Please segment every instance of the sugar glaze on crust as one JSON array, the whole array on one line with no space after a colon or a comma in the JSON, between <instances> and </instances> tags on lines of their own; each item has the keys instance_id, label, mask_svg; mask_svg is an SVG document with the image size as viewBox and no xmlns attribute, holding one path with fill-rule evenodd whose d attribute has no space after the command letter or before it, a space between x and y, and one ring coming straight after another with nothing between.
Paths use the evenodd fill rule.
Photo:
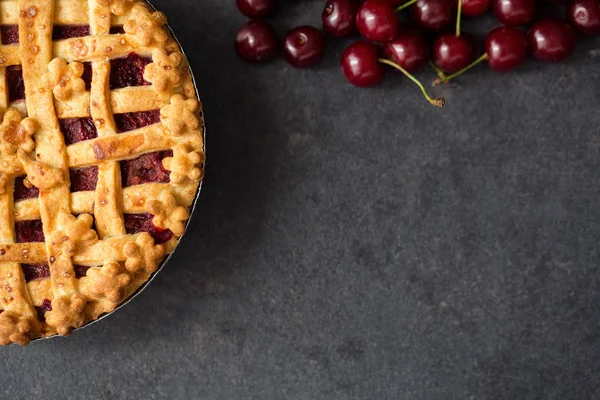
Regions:
<instances>
[{"instance_id":1,"label":"sugar glaze on crust","mask_svg":"<svg viewBox=\"0 0 600 400\"><path fill-rule=\"evenodd\" d=\"M25 345L33 339L57 334L64 335L113 310L147 281L168 254L174 250L184 229L203 174L204 152L201 111L187 61L167 29L165 16L139 0L0 0L0 25L18 30L18 43L0 44L0 346L15 343ZM143 69L143 85L118 85L119 77L113 77L120 60L129 57L133 60L122 69L129 75L136 68ZM155 177L147 166L141 177L152 175L149 182L137 176L125 177L123 169L149 165L153 162L162 163L154 169L167 171ZM16 84L7 80L15 70L22 70L25 100L10 98ZM70 126L91 136L67 144L65 131ZM75 179L80 179L85 189L90 184L94 175L95 190L74 190ZM43 236L41 242L21 239ZM42 232L34 231L40 220ZM124 178L135 183L126 186Z\"/></svg>"}]
</instances>

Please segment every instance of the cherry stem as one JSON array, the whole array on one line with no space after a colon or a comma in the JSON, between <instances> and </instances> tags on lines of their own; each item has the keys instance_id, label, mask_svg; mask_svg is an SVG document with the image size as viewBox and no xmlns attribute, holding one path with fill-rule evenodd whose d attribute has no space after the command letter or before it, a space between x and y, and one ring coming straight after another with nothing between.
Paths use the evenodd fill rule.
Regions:
<instances>
[{"instance_id":1,"label":"cherry stem","mask_svg":"<svg viewBox=\"0 0 600 400\"><path fill-rule=\"evenodd\" d=\"M388 65L400 71L401 72L418 86L421 90L425 98L433 105L442 108L445 104L445 99L441 97L433 99L429 95L424 87L421 82L412 75L398 64L388 59L380 58L377 62Z\"/></svg>"},{"instance_id":2,"label":"cherry stem","mask_svg":"<svg viewBox=\"0 0 600 400\"><path fill-rule=\"evenodd\" d=\"M399 12L403 10L413 4L417 2L419 0L409 0L409 1L395 9L395 12Z\"/></svg>"},{"instance_id":3,"label":"cherry stem","mask_svg":"<svg viewBox=\"0 0 600 400\"><path fill-rule=\"evenodd\" d=\"M488 59L488 57L487 53L484 53L484 54L470 64L464 68L450 75L446 76L443 78L441 78L441 81L445 83L467 71L476 65Z\"/></svg>"},{"instance_id":4,"label":"cherry stem","mask_svg":"<svg viewBox=\"0 0 600 400\"><path fill-rule=\"evenodd\" d=\"M459 37L461 32L461 25L462 5L462 0L458 0L457 14L456 27L456 31L455 33L456 37Z\"/></svg>"},{"instance_id":5,"label":"cherry stem","mask_svg":"<svg viewBox=\"0 0 600 400\"><path fill-rule=\"evenodd\" d=\"M446 75L445 74L434 62L430 60L429 63L429 65L433 68L440 79L442 80L446 79Z\"/></svg>"}]
</instances>

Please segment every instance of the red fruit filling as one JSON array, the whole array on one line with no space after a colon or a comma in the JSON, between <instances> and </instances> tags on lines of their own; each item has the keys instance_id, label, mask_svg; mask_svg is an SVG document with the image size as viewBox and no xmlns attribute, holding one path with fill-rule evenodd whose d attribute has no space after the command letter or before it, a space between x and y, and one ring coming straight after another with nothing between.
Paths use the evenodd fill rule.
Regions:
<instances>
[{"instance_id":1,"label":"red fruit filling","mask_svg":"<svg viewBox=\"0 0 600 400\"><path fill-rule=\"evenodd\" d=\"M132 53L125 57L111 60L110 87L111 90L119 88L134 86L144 86L151 84L143 79L143 74L146 66L153 61L150 57L142 57L134 53Z\"/></svg>"},{"instance_id":2,"label":"red fruit filling","mask_svg":"<svg viewBox=\"0 0 600 400\"><path fill-rule=\"evenodd\" d=\"M39 320L45 321L45 314L47 311L51 311L52 309L51 301L48 299L44 299L41 306L37 306L35 307Z\"/></svg>"},{"instance_id":3,"label":"red fruit filling","mask_svg":"<svg viewBox=\"0 0 600 400\"><path fill-rule=\"evenodd\" d=\"M22 264L21 267L23 271L25 277L26 283L37 279L50 278L50 270L48 264Z\"/></svg>"},{"instance_id":4,"label":"red fruit filling","mask_svg":"<svg viewBox=\"0 0 600 400\"><path fill-rule=\"evenodd\" d=\"M80 265L74 265L74 269L76 278L78 279L83 277L87 275L87 271L92 267Z\"/></svg>"},{"instance_id":5,"label":"red fruit filling","mask_svg":"<svg viewBox=\"0 0 600 400\"><path fill-rule=\"evenodd\" d=\"M172 238L173 234L170 230L159 228L153 225L152 220L153 216L147 212L143 214L124 214L125 225L127 234L133 234L141 232L148 232L154 239L156 244L159 244L167 242Z\"/></svg>"},{"instance_id":6,"label":"red fruit filling","mask_svg":"<svg viewBox=\"0 0 600 400\"><path fill-rule=\"evenodd\" d=\"M59 121L61 129L67 145L73 144L81 141L93 139L97 137L97 130L92 118L87 117L85 118L74 118L60 119Z\"/></svg>"},{"instance_id":7,"label":"red fruit filling","mask_svg":"<svg viewBox=\"0 0 600 400\"><path fill-rule=\"evenodd\" d=\"M20 264L23 271L26 282L28 282L39 279L45 279L50 277L50 270L48 264ZM87 271L92 267L80 265L74 265L75 278L79 279L87 275Z\"/></svg>"},{"instance_id":8,"label":"red fruit filling","mask_svg":"<svg viewBox=\"0 0 600 400\"><path fill-rule=\"evenodd\" d=\"M61 40L78 37L84 37L90 35L90 25L55 25L53 28L53 40Z\"/></svg>"},{"instance_id":9,"label":"red fruit filling","mask_svg":"<svg viewBox=\"0 0 600 400\"><path fill-rule=\"evenodd\" d=\"M15 223L16 239L17 243L44 242L45 238L42 226L42 220L32 220L30 221L21 221Z\"/></svg>"},{"instance_id":10,"label":"red fruit filling","mask_svg":"<svg viewBox=\"0 0 600 400\"><path fill-rule=\"evenodd\" d=\"M70 188L70 192L93 191L96 189L98 178L98 166L92 166L87 168L71 169L69 170L71 184Z\"/></svg>"},{"instance_id":11,"label":"red fruit filling","mask_svg":"<svg viewBox=\"0 0 600 400\"><path fill-rule=\"evenodd\" d=\"M123 26L114 26L110 28L110 34L125 34L125 32Z\"/></svg>"},{"instance_id":12,"label":"red fruit filling","mask_svg":"<svg viewBox=\"0 0 600 400\"><path fill-rule=\"evenodd\" d=\"M160 122L160 110L150 110L152 111L135 112L120 114L115 114L114 118L118 134L133 130L138 129L150 125L155 124Z\"/></svg>"},{"instance_id":13,"label":"red fruit filling","mask_svg":"<svg viewBox=\"0 0 600 400\"><path fill-rule=\"evenodd\" d=\"M91 89L92 75L92 67L91 62L85 62L83 63L84 69L84 71L81 77L84 80L86 91L88 91Z\"/></svg>"},{"instance_id":14,"label":"red fruit filling","mask_svg":"<svg viewBox=\"0 0 600 400\"><path fill-rule=\"evenodd\" d=\"M19 65L15 65L13 66L8 66L6 69L6 84L8 88L8 101L13 102L19 100L25 99L25 87L23 78L22 67Z\"/></svg>"},{"instance_id":15,"label":"red fruit filling","mask_svg":"<svg viewBox=\"0 0 600 400\"><path fill-rule=\"evenodd\" d=\"M170 175L169 171L165 170L162 164L162 160L167 157L172 157L173 153L170 149L167 151L156 152L145 154L135 159L122 161L121 165L122 183L123 187L127 187L147 183L151 183L155 182L162 183L166 183L170 182Z\"/></svg>"},{"instance_id":16,"label":"red fruit filling","mask_svg":"<svg viewBox=\"0 0 600 400\"><path fill-rule=\"evenodd\" d=\"M14 200L15 202L19 200L39 197L39 189L34 186L30 188L26 187L24 183L25 177L26 176L23 176L15 178L14 195Z\"/></svg>"},{"instance_id":17,"label":"red fruit filling","mask_svg":"<svg viewBox=\"0 0 600 400\"><path fill-rule=\"evenodd\" d=\"M2 45L19 44L19 30L18 25L1 25L0 28L1 41Z\"/></svg>"}]
</instances>

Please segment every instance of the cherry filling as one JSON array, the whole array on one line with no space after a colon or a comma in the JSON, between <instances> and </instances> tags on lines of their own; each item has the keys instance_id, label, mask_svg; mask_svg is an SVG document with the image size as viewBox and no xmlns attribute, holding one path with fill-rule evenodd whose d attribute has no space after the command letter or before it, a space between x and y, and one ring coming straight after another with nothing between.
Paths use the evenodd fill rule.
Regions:
<instances>
[{"instance_id":1,"label":"cherry filling","mask_svg":"<svg viewBox=\"0 0 600 400\"><path fill-rule=\"evenodd\" d=\"M42 220L32 220L30 221L21 221L15 223L16 239L17 243L44 242L45 238L42 226Z\"/></svg>"},{"instance_id":2,"label":"cherry filling","mask_svg":"<svg viewBox=\"0 0 600 400\"><path fill-rule=\"evenodd\" d=\"M21 264L22 271L23 271L26 282L33 281L39 279L45 279L50 277L50 270L48 264ZM79 279L87 275L87 271L92 267L80 265L74 265L75 278Z\"/></svg>"},{"instance_id":3,"label":"cherry filling","mask_svg":"<svg viewBox=\"0 0 600 400\"><path fill-rule=\"evenodd\" d=\"M147 212L143 214L124 214L124 220L127 234L133 234L141 232L148 232L154 239L156 244L161 244L167 242L172 238L173 234L170 230L159 228L153 225L152 220L153 216Z\"/></svg>"},{"instance_id":4,"label":"cherry filling","mask_svg":"<svg viewBox=\"0 0 600 400\"><path fill-rule=\"evenodd\" d=\"M110 34L125 34L125 32L123 26L114 26L110 28Z\"/></svg>"},{"instance_id":5,"label":"cherry filling","mask_svg":"<svg viewBox=\"0 0 600 400\"><path fill-rule=\"evenodd\" d=\"M170 149L166 151L156 152L145 154L135 159L122 161L121 166L122 183L123 187L127 187L147 183L166 183L170 182L170 175L169 171L165 170L162 164L162 160L167 157L172 157L173 153Z\"/></svg>"},{"instance_id":6,"label":"cherry filling","mask_svg":"<svg viewBox=\"0 0 600 400\"><path fill-rule=\"evenodd\" d=\"M93 165L92 167L73 169L69 169L70 176L70 180L71 184L70 188L70 192L93 191L96 189L98 178L98 167Z\"/></svg>"},{"instance_id":7,"label":"cherry filling","mask_svg":"<svg viewBox=\"0 0 600 400\"><path fill-rule=\"evenodd\" d=\"M143 79L143 74L146 66L153 61L150 57L142 57L134 53L132 53L125 57L111 60L110 87L111 90L121 88L135 86L146 86L151 84Z\"/></svg>"},{"instance_id":8,"label":"cherry filling","mask_svg":"<svg viewBox=\"0 0 600 400\"><path fill-rule=\"evenodd\" d=\"M90 35L90 25L55 25L53 28L53 40L61 40L78 37L84 37Z\"/></svg>"},{"instance_id":9,"label":"cherry filling","mask_svg":"<svg viewBox=\"0 0 600 400\"><path fill-rule=\"evenodd\" d=\"M25 99L25 87L23 78L22 67L19 65L15 65L13 66L8 66L6 69L6 82L8 89L8 101L13 102L19 100Z\"/></svg>"},{"instance_id":10,"label":"cherry filling","mask_svg":"<svg viewBox=\"0 0 600 400\"><path fill-rule=\"evenodd\" d=\"M81 141L93 139L98 136L96 127L92 119L92 118L87 117L85 118L74 118L60 119L59 122L67 145L73 144Z\"/></svg>"},{"instance_id":11,"label":"cherry filling","mask_svg":"<svg viewBox=\"0 0 600 400\"><path fill-rule=\"evenodd\" d=\"M92 267L80 265L74 265L74 269L76 278L78 279L83 277L87 275L87 271Z\"/></svg>"},{"instance_id":12,"label":"cherry filling","mask_svg":"<svg viewBox=\"0 0 600 400\"><path fill-rule=\"evenodd\" d=\"M50 270L48 264L22 264L21 267L23 271L26 282L29 282L38 279L50 278Z\"/></svg>"},{"instance_id":13,"label":"cherry filling","mask_svg":"<svg viewBox=\"0 0 600 400\"><path fill-rule=\"evenodd\" d=\"M19 30L18 25L1 25L0 28L1 41L2 45L19 44Z\"/></svg>"},{"instance_id":14,"label":"cherry filling","mask_svg":"<svg viewBox=\"0 0 600 400\"><path fill-rule=\"evenodd\" d=\"M34 186L30 188L26 187L24 183L25 177L26 176L23 176L15 178L14 195L14 200L15 202L19 200L39 197L39 189Z\"/></svg>"},{"instance_id":15,"label":"cherry filling","mask_svg":"<svg viewBox=\"0 0 600 400\"><path fill-rule=\"evenodd\" d=\"M135 112L120 114L115 114L114 118L118 134L133 130L142 128L149 125L156 124L160 122L160 110L153 110L149 111Z\"/></svg>"},{"instance_id":16,"label":"cherry filling","mask_svg":"<svg viewBox=\"0 0 600 400\"><path fill-rule=\"evenodd\" d=\"M37 306L35 307L39 320L45 321L45 313L48 311L52 311L52 307L51 302L49 299L44 299L41 306Z\"/></svg>"},{"instance_id":17,"label":"cherry filling","mask_svg":"<svg viewBox=\"0 0 600 400\"><path fill-rule=\"evenodd\" d=\"M81 77L84 80L86 91L88 91L91 89L92 75L93 74L91 62L85 62L83 63L84 69L84 71Z\"/></svg>"}]
</instances>

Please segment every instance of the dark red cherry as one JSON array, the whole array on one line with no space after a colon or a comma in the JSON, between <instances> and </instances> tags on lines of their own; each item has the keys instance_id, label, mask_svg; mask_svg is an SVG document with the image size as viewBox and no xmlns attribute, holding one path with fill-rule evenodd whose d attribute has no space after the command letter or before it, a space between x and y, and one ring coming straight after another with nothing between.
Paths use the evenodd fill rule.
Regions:
<instances>
[{"instance_id":1,"label":"dark red cherry","mask_svg":"<svg viewBox=\"0 0 600 400\"><path fill-rule=\"evenodd\" d=\"M393 7L389 4L380 0L366 0L358 9L356 17L356 23L358 30L363 37L371 41L380 42L385 42L391 40L398 34L399 28L399 21Z\"/></svg>"},{"instance_id":2,"label":"dark red cherry","mask_svg":"<svg viewBox=\"0 0 600 400\"><path fill-rule=\"evenodd\" d=\"M277 50L277 38L274 30L269 24L263 21L250 21L239 30L236 36L235 45L235 51L240 58L247 62L258 62L270 60L275 57Z\"/></svg>"},{"instance_id":3,"label":"dark red cherry","mask_svg":"<svg viewBox=\"0 0 600 400\"><path fill-rule=\"evenodd\" d=\"M469 34L464 33L457 37L454 33L441 33L436 39L433 45L433 61L443 71L450 73L456 72L464 68L474 60L474 54L473 41Z\"/></svg>"},{"instance_id":4,"label":"dark red cherry","mask_svg":"<svg viewBox=\"0 0 600 400\"><path fill-rule=\"evenodd\" d=\"M535 0L493 0L492 5L493 12L496 17L502 24L515 26L525 25L532 21L536 11L536 7Z\"/></svg>"},{"instance_id":5,"label":"dark red cherry","mask_svg":"<svg viewBox=\"0 0 600 400\"><path fill-rule=\"evenodd\" d=\"M312 66L322 59L325 48L325 44L323 34L316 28L309 26L301 26L290 31L285 37L283 43L283 55L286 61L293 66L299 68L307 68Z\"/></svg>"},{"instance_id":6,"label":"dark red cherry","mask_svg":"<svg viewBox=\"0 0 600 400\"><path fill-rule=\"evenodd\" d=\"M462 15L469 17L474 17L482 15L490 9L491 5L491 0L462 0L462 10L461 8Z\"/></svg>"},{"instance_id":7,"label":"dark red cherry","mask_svg":"<svg viewBox=\"0 0 600 400\"><path fill-rule=\"evenodd\" d=\"M573 27L583 34L592 36L600 34L600 3L596 0L574 0L569 7L568 13L569 21Z\"/></svg>"},{"instance_id":8,"label":"dark red cherry","mask_svg":"<svg viewBox=\"0 0 600 400\"><path fill-rule=\"evenodd\" d=\"M453 22L455 18L455 7L450 0L418 0L415 4L411 6L411 15L414 22L425 29L437 32L442 31L449 27Z\"/></svg>"},{"instance_id":9,"label":"dark red cherry","mask_svg":"<svg viewBox=\"0 0 600 400\"><path fill-rule=\"evenodd\" d=\"M556 62L564 60L572 54L575 48L575 35L573 29L567 23L552 19L542 19L534 24L528 32L528 40L532 53L538 60L552 62Z\"/></svg>"},{"instance_id":10,"label":"dark red cherry","mask_svg":"<svg viewBox=\"0 0 600 400\"><path fill-rule=\"evenodd\" d=\"M356 22L356 13L359 5L357 0L328 0L322 13L322 22L324 31L336 37L345 37L354 33L356 29L355 20Z\"/></svg>"},{"instance_id":11,"label":"dark red cherry","mask_svg":"<svg viewBox=\"0 0 600 400\"><path fill-rule=\"evenodd\" d=\"M236 4L240 12L244 15L250 18L257 18L257 19L269 17L269 16L273 15L276 9L276 0L236 0Z\"/></svg>"},{"instance_id":12,"label":"dark red cherry","mask_svg":"<svg viewBox=\"0 0 600 400\"><path fill-rule=\"evenodd\" d=\"M485 48L489 67L496 71L507 71L516 68L524 62L527 56L528 48L528 44L526 35L518 29L510 27L498 27L489 32L485 40Z\"/></svg>"},{"instance_id":13,"label":"dark red cherry","mask_svg":"<svg viewBox=\"0 0 600 400\"><path fill-rule=\"evenodd\" d=\"M367 41L359 41L350 45L344 52L342 56L341 63L342 70L345 77L351 84L360 87L367 87L374 86L381 82L384 76L385 72L383 65L378 62L379 50L377 46Z\"/></svg>"},{"instance_id":14,"label":"dark red cherry","mask_svg":"<svg viewBox=\"0 0 600 400\"><path fill-rule=\"evenodd\" d=\"M406 70L411 73L416 72L425 66L429 60L430 56L429 46L425 38L419 30L415 29L405 29L394 39L384 44L383 51L386 56Z\"/></svg>"},{"instance_id":15,"label":"dark red cherry","mask_svg":"<svg viewBox=\"0 0 600 400\"><path fill-rule=\"evenodd\" d=\"M394 9L408 2L410 0L378 0L380 1L388 4L394 8Z\"/></svg>"}]
</instances>

